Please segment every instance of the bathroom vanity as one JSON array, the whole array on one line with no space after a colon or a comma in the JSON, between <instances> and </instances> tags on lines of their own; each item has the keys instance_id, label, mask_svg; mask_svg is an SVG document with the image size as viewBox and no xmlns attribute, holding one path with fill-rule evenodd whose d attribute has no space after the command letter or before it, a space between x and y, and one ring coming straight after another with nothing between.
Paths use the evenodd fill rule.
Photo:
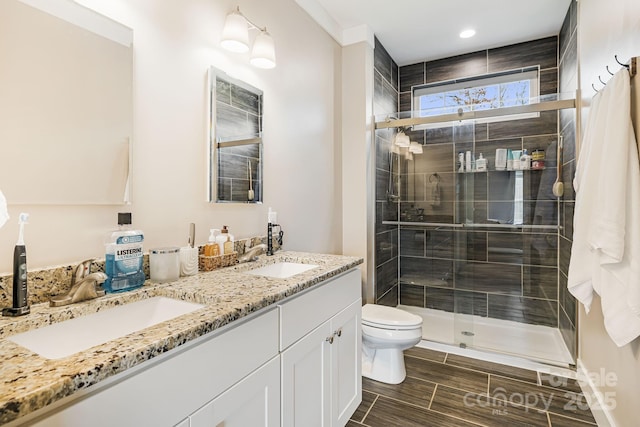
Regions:
<instances>
[{"instance_id":1,"label":"bathroom vanity","mask_svg":"<svg viewBox=\"0 0 640 427\"><path fill-rule=\"evenodd\" d=\"M361 334L360 329L361 299L360 258L340 256L284 252L249 263L184 278L170 284L154 285L149 283L139 290L65 307L50 308L46 304L33 306L32 314L11 323L4 318L0 324L0 353L4 360L0 386L0 424L45 426L178 425L182 427L210 425L240 426L255 425L305 426L309 425L344 426L361 401ZM202 304L203 308L60 359L47 359L10 341L7 337L21 331L148 298L165 297ZM306 271L286 277L251 275L250 270L282 262L317 265Z\"/></svg>"}]
</instances>

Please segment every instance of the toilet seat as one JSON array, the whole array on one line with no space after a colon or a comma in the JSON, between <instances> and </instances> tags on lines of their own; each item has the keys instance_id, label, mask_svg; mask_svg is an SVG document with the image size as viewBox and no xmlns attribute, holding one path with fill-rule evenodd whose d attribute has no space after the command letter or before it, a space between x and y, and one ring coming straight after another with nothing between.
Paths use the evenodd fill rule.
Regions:
<instances>
[{"instance_id":1,"label":"toilet seat","mask_svg":"<svg viewBox=\"0 0 640 427\"><path fill-rule=\"evenodd\" d=\"M374 304L367 304L362 307L362 324L376 328L392 330L406 330L415 329L422 326L423 320L420 316L416 315L391 307Z\"/></svg>"}]
</instances>

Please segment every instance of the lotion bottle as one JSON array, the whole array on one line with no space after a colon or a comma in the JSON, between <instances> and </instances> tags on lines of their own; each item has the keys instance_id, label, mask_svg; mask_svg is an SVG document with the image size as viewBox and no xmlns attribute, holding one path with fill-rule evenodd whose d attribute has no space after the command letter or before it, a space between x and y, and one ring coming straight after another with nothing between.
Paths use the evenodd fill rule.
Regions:
<instances>
[{"instance_id":1,"label":"lotion bottle","mask_svg":"<svg viewBox=\"0 0 640 427\"><path fill-rule=\"evenodd\" d=\"M228 228L225 224L222 229L220 234L216 237L216 241L218 244L219 248L219 252L222 256L222 254L226 254L225 249L225 243L226 243L228 239L227 238L232 242L234 241L234 237L229 232Z\"/></svg>"}]
</instances>

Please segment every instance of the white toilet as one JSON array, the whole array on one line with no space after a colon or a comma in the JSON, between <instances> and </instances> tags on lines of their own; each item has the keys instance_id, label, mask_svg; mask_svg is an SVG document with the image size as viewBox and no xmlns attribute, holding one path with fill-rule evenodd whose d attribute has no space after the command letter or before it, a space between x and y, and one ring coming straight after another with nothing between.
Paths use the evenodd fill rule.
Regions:
<instances>
[{"instance_id":1,"label":"white toilet","mask_svg":"<svg viewBox=\"0 0 640 427\"><path fill-rule=\"evenodd\" d=\"M404 381L406 374L403 351L416 345L422 339L422 324L423 320L421 317L396 308L373 304L367 304L362 307L362 376L388 384L398 384Z\"/></svg>"}]
</instances>

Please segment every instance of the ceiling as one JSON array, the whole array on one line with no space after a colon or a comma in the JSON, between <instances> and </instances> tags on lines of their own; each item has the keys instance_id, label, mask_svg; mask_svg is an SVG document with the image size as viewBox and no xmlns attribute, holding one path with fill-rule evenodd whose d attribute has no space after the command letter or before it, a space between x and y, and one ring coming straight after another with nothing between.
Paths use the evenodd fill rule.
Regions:
<instances>
[{"instance_id":1,"label":"ceiling","mask_svg":"<svg viewBox=\"0 0 640 427\"><path fill-rule=\"evenodd\" d=\"M373 33L400 66L521 42L558 34L571 0L354 0L295 0L299 5L342 45L367 40L371 41ZM458 33L467 28L476 29L476 36L462 40Z\"/></svg>"}]
</instances>

